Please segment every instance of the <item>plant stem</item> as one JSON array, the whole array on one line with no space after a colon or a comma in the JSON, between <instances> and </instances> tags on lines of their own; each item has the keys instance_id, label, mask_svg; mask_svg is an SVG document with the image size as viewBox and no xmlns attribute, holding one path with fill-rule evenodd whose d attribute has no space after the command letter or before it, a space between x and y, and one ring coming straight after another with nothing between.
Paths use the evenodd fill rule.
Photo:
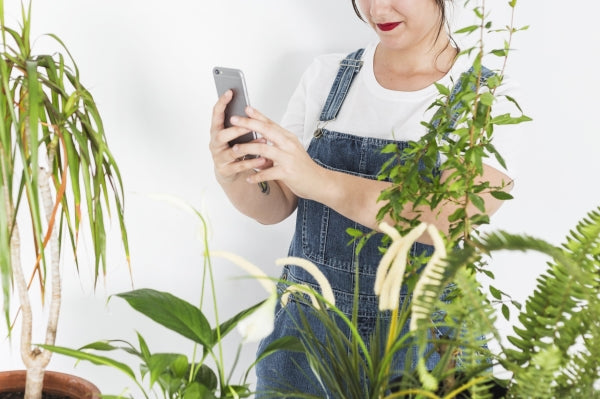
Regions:
<instances>
[{"instance_id":1,"label":"plant stem","mask_svg":"<svg viewBox=\"0 0 600 399\"><path fill-rule=\"evenodd\" d=\"M206 221L202 215L198 212L197 213L202 223L203 231L204 259L205 270L208 269L212 295L216 326L215 329L218 348L218 352L217 369L218 368L221 387L221 393L223 393L225 380L224 368L223 351L222 347L220 326L216 294L216 290L214 282L214 277L208 242L208 230ZM214 355L212 350L209 352Z\"/></svg>"},{"instance_id":2,"label":"plant stem","mask_svg":"<svg viewBox=\"0 0 600 399\"><path fill-rule=\"evenodd\" d=\"M391 317L391 322L386 343L385 353L390 353L392 347L394 342L397 335L398 323L398 309L397 307L393 309ZM385 367L385 371L382 378L388 378L391 365L389 361ZM380 397L383 397L387 388L387 384L382 384L380 392Z\"/></svg>"}]
</instances>

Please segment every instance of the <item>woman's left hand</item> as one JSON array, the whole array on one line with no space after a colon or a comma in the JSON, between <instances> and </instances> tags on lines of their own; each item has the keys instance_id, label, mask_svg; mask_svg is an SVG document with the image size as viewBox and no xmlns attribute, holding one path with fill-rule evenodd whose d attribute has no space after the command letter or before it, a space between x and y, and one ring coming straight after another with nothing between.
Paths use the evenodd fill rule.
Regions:
<instances>
[{"instance_id":1,"label":"woman's left hand","mask_svg":"<svg viewBox=\"0 0 600 399\"><path fill-rule=\"evenodd\" d=\"M233 150L242 154L257 154L272 161L272 166L263 169L248 177L247 182L256 183L275 180L281 181L297 196L303 198L311 198L316 189L325 183L319 181L323 176L323 169L312 160L297 136L269 119L254 108L248 107L246 111L248 117L232 117L232 124L259 133L268 143L254 142L234 145Z\"/></svg>"}]
</instances>

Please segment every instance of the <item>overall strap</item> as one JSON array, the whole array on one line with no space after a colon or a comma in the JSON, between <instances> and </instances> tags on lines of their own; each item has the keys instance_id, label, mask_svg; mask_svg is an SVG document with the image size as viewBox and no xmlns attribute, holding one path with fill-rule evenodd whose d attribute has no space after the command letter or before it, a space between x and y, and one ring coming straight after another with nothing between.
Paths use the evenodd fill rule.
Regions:
<instances>
[{"instance_id":1,"label":"overall strap","mask_svg":"<svg viewBox=\"0 0 600 399\"><path fill-rule=\"evenodd\" d=\"M473 67L471 67L466 73L462 74L449 96L449 102L453 102L456 96L460 92L464 80L464 76L473 72ZM495 72L481 65L480 85L485 85L487 81L490 77L495 75ZM460 116L458 110L461 104L456 104L451 110L452 114L449 127L454 128L458 118ZM439 125L440 121L439 114L444 111L440 108L436 113L433 118L432 124L435 128ZM472 89L474 92L476 88L473 85Z\"/></svg>"},{"instance_id":2,"label":"overall strap","mask_svg":"<svg viewBox=\"0 0 600 399\"><path fill-rule=\"evenodd\" d=\"M360 49L348 55L345 59L340 62L340 67L332 86L320 116L320 121L324 122L332 120L336 118L348 91L353 80L360 70L363 64L361 59L364 49Z\"/></svg>"}]
</instances>

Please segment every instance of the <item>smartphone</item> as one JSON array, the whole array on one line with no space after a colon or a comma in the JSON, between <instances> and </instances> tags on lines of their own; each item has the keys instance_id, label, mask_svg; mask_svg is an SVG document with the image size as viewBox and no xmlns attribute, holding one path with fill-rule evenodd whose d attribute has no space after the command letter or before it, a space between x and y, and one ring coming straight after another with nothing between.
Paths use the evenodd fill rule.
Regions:
<instances>
[{"instance_id":1,"label":"smartphone","mask_svg":"<svg viewBox=\"0 0 600 399\"><path fill-rule=\"evenodd\" d=\"M233 115L240 116L246 116L245 109L249 104L249 99L244 76L241 70L233 68L217 67L213 67L213 74L218 96L222 96L227 90L233 90L233 96L225 111L225 117L224 124L226 128L231 126L230 119ZM249 132L229 142L230 147L238 143L243 143L251 141L257 138L256 132ZM247 158L252 156L245 156Z\"/></svg>"}]
</instances>

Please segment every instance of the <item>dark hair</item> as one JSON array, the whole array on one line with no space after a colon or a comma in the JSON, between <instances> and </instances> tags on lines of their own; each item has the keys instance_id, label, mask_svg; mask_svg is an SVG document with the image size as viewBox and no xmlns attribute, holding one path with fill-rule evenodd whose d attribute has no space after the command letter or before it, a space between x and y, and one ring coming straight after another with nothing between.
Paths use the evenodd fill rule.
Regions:
<instances>
[{"instance_id":1,"label":"dark hair","mask_svg":"<svg viewBox=\"0 0 600 399\"><path fill-rule=\"evenodd\" d=\"M436 37L436 42L445 24L447 25L445 5L445 0L434 0L440 11L440 22L438 27L438 31ZM356 0L352 0L353 9L358 17L360 19L364 22L366 22L362 16L358 7L356 3ZM451 38L452 42L454 40Z\"/></svg>"}]
</instances>

